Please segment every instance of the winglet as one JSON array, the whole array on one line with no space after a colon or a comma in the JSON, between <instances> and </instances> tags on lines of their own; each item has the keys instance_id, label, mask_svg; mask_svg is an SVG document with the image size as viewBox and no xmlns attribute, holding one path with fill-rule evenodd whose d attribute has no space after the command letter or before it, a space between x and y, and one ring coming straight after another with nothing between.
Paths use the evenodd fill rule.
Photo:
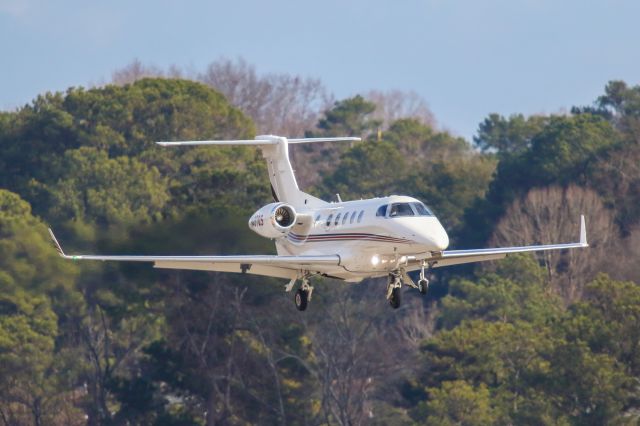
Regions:
<instances>
[{"instance_id":1,"label":"winglet","mask_svg":"<svg viewBox=\"0 0 640 426\"><path fill-rule=\"evenodd\" d=\"M584 215L581 215L580 234L580 244L585 247L588 247L588 245L586 233L585 219Z\"/></svg>"},{"instance_id":2,"label":"winglet","mask_svg":"<svg viewBox=\"0 0 640 426\"><path fill-rule=\"evenodd\" d=\"M53 241L55 247L57 251L61 257L65 258L67 257L63 251L53 232L51 228L48 228L48 230Z\"/></svg>"}]
</instances>

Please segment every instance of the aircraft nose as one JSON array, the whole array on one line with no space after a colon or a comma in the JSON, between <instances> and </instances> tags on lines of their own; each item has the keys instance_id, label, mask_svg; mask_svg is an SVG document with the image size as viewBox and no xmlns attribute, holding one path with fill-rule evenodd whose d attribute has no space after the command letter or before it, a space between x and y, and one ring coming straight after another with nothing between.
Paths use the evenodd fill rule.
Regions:
<instances>
[{"instance_id":1,"label":"aircraft nose","mask_svg":"<svg viewBox=\"0 0 640 426\"><path fill-rule=\"evenodd\" d=\"M443 251L448 247L449 243L449 239L447 233L442 228L440 231L430 235L429 237L432 246L436 248L435 252L436 251Z\"/></svg>"},{"instance_id":2,"label":"aircraft nose","mask_svg":"<svg viewBox=\"0 0 640 426\"><path fill-rule=\"evenodd\" d=\"M449 239L447 233L437 219L433 218L428 218L427 220L423 220L416 224L416 226L411 228L413 239L420 244L430 251L441 251L446 249L449 244Z\"/></svg>"}]
</instances>

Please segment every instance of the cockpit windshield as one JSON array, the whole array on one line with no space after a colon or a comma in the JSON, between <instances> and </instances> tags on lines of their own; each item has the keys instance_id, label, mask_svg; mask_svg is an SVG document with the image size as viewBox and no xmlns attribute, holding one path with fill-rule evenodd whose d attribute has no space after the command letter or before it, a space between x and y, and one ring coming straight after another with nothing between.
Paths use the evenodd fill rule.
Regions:
<instances>
[{"instance_id":1,"label":"cockpit windshield","mask_svg":"<svg viewBox=\"0 0 640 426\"><path fill-rule=\"evenodd\" d=\"M434 216L430 209L420 202L414 202L410 204L412 204L418 215L423 216Z\"/></svg>"},{"instance_id":2,"label":"cockpit windshield","mask_svg":"<svg viewBox=\"0 0 640 426\"><path fill-rule=\"evenodd\" d=\"M389 217L414 216L415 214L409 203L393 203L389 211Z\"/></svg>"},{"instance_id":3,"label":"cockpit windshield","mask_svg":"<svg viewBox=\"0 0 640 426\"><path fill-rule=\"evenodd\" d=\"M387 213L387 217L391 218L395 217L418 216L434 216L431 210L422 203L420 202L409 202L407 203L392 203L394 204L380 206L377 212L376 216L385 217L385 212Z\"/></svg>"}]
</instances>

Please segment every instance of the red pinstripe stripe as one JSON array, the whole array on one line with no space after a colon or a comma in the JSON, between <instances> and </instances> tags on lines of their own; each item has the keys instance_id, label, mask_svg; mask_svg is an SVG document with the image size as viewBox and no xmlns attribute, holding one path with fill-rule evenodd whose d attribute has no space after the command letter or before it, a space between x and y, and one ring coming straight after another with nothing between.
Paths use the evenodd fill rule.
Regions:
<instances>
[{"instance_id":1,"label":"red pinstripe stripe","mask_svg":"<svg viewBox=\"0 0 640 426\"><path fill-rule=\"evenodd\" d=\"M313 234L306 237L301 235L293 234L289 234L289 239L295 242L318 242L341 241L350 241L364 240L384 242L411 243L412 241L410 240L374 234L362 233L344 233L340 234Z\"/></svg>"}]
</instances>

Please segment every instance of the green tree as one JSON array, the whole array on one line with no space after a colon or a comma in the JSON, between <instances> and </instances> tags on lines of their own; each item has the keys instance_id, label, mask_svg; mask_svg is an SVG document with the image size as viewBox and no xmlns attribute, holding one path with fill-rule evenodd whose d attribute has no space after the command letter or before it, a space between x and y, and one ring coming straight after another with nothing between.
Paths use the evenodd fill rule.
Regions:
<instances>
[{"instance_id":1,"label":"green tree","mask_svg":"<svg viewBox=\"0 0 640 426\"><path fill-rule=\"evenodd\" d=\"M402 177L406 176L408 169L405 159L391 143L383 141L378 143L366 142L356 144L343 155L339 165L335 171L324 180L323 186L326 196L337 191L345 199L356 199L387 195L398 191Z\"/></svg>"},{"instance_id":2,"label":"green tree","mask_svg":"<svg viewBox=\"0 0 640 426\"><path fill-rule=\"evenodd\" d=\"M90 147L67 151L62 161L60 174L64 177L47 189L51 203L49 213L56 222L61 222L67 219L74 220L95 222L101 225L108 225L132 223L143 223L160 219L164 208L169 199L166 181L154 167L149 167L135 159L124 157L109 159L107 153ZM73 174L68 174L68 170L73 170Z\"/></svg>"},{"instance_id":3,"label":"green tree","mask_svg":"<svg viewBox=\"0 0 640 426\"><path fill-rule=\"evenodd\" d=\"M427 168L430 164L443 162L458 159L467 158L473 154L468 143L462 138L453 136L445 131L439 132L413 118L395 120L383 135L383 139L392 143L412 166L420 170Z\"/></svg>"},{"instance_id":4,"label":"green tree","mask_svg":"<svg viewBox=\"0 0 640 426\"><path fill-rule=\"evenodd\" d=\"M56 309L60 315L66 309L72 309L73 305L77 300L72 290L77 273L75 266L68 263L61 263L52 245L46 228L41 221L32 215L30 205L16 194L0 189L0 253L0 270L11 277L12 281L27 291L31 291L35 294L49 294L56 303Z\"/></svg>"},{"instance_id":5,"label":"green tree","mask_svg":"<svg viewBox=\"0 0 640 426\"><path fill-rule=\"evenodd\" d=\"M634 380L628 376L614 358L606 354L593 353L583 341L559 342L552 352L549 360L551 367L544 387L545 391L555 396L556 403L561 412L567 414L574 424L590 424L595 425L610 424L617 420L622 420L622 412L635 397Z\"/></svg>"},{"instance_id":6,"label":"green tree","mask_svg":"<svg viewBox=\"0 0 640 426\"><path fill-rule=\"evenodd\" d=\"M376 110L376 105L372 102L367 101L360 95L336 102L333 107L325 112L323 117L318 121L317 130L309 134L315 136L358 136L365 137L371 132L376 130L382 123L378 120L372 119L371 114Z\"/></svg>"},{"instance_id":7,"label":"green tree","mask_svg":"<svg viewBox=\"0 0 640 426\"><path fill-rule=\"evenodd\" d=\"M153 143L160 140L172 140L250 138L254 133L253 125L241 112L228 104L222 95L202 84L183 80L157 79L144 79L125 86L107 86L93 89L71 88L65 93L47 94L38 98L31 104L3 118L0 136L0 186L20 193L33 204L35 212L44 216L48 213L48 198L42 192L42 186L53 186L60 180L69 179L74 170L67 169L55 174L68 159L67 150L90 147L107 154L110 160L125 156L142 162L151 169L155 166L162 176L179 183L171 187L184 190L195 178L189 174L190 169L181 169L182 156L190 150L180 149L163 149ZM180 178L188 180L180 185ZM209 168L213 175L214 165ZM236 163L235 168L243 167Z\"/></svg>"},{"instance_id":8,"label":"green tree","mask_svg":"<svg viewBox=\"0 0 640 426\"><path fill-rule=\"evenodd\" d=\"M424 408L426 416L424 423L428 425L455 425L466 426L496 424L499 418L497 412L491 405L490 393L486 385L481 384L476 388L462 380L443 382L441 387L429 389L430 397Z\"/></svg>"},{"instance_id":9,"label":"green tree","mask_svg":"<svg viewBox=\"0 0 640 426\"><path fill-rule=\"evenodd\" d=\"M562 301L547 291L544 268L540 267L533 256L527 255L511 256L500 262L495 272L482 274L474 280L458 277L451 279L449 295L442 300L443 309L440 318L440 324L445 328L450 329L458 325L465 319L477 318L487 321L498 321L512 323L519 321L524 321L528 323L544 325L561 316Z\"/></svg>"},{"instance_id":10,"label":"green tree","mask_svg":"<svg viewBox=\"0 0 640 426\"><path fill-rule=\"evenodd\" d=\"M636 283L616 281L602 274L586 286L584 300L572 306L564 322L564 325L569 341L585 341L594 352L613 356L624 366L629 375L636 377L640 377L640 288Z\"/></svg>"},{"instance_id":11,"label":"green tree","mask_svg":"<svg viewBox=\"0 0 640 426\"><path fill-rule=\"evenodd\" d=\"M45 226L31 214L30 206L17 195L5 190L0 190L0 300L0 417L8 424L50 424L63 421L65 414L79 415L70 405L70 394L74 382L73 372L65 369L56 347L59 337L58 321L63 322L69 319L67 312L72 312L81 306L73 287L77 272L73 265L60 263L58 257L50 243ZM77 424L78 417L68 420L69 424Z\"/></svg>"},{"instance_id":12,"label":"green tree","mask_svg":"<svg viewBox=\"0 0 640 426\"><path fill-rule=\"evenodd\" d=\"M4 272L0 272L0 416L6 424L46 424L56 416L56 394L62 390L56 388L55 374L65 374L60 371L54 373L55 357L54 347L57 334L57 318L45 296L31 294L20 288L10 276Z\"/></svg>"},{"instance_id":13,"label":"green tree","mask_svg":"<svg viewBox=\"0 0 640 426\"><path fill-rule=\"evenodd\" d=\"M615 80L609 82L605 88L605 94L599 97L596 102L597 106L611 113L611 117L618 129L636 144L640 142L640 86L629 87L624 81Z\"/></svg>"},{"instance_id":14,"label":"green tree","mask_svg":"<svg viewBox=\"0 0 640 426\"><path fill-rule=\"evenodd\" d=\"M510 115L509 119L495 113L488 116L479 126L476 136L473 137L474 144L484 152L495 152L502 156L522 153L531 147L532 139L543 130L550 118L546 116L534 116L526 117L521 114Z\"/></svg>"}]
</instances>

